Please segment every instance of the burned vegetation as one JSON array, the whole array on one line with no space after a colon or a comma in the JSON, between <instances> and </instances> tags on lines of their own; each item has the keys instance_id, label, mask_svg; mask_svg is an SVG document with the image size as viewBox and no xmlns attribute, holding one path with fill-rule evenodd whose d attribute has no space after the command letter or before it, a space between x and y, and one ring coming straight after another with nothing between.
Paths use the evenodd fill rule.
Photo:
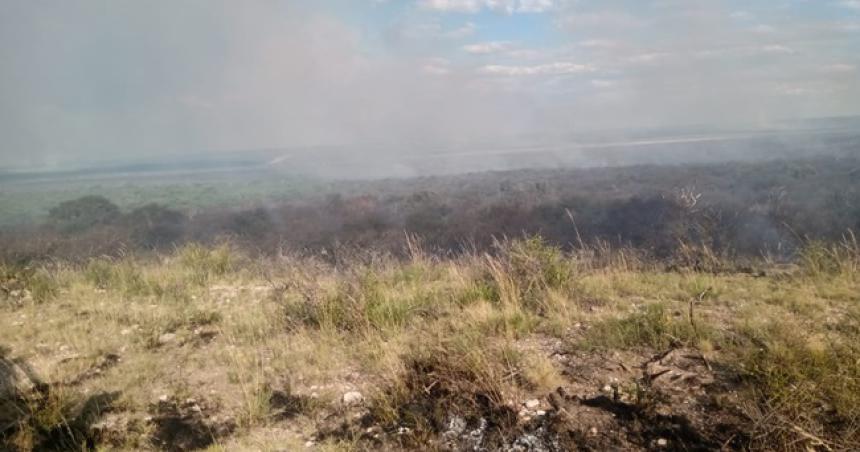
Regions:
<instances>
[{"instance_id":1,"label":"burned vegetation","mask_svg":"<svg viewBox=\"0 0 860 452\"><path fill-rule=\"evenodd\" d=\"M191 212L153 205L119 209L107 197L72 200L51 211L44 225L4 230L0 279L0 447L10 450L458 450L551 451L582 450L855 450L860 447L860 303L860 247L854 234L860 220L855 159L698 166L536 171L332 184L331 192L283 202Z\"/></svg>"}]
</instances>

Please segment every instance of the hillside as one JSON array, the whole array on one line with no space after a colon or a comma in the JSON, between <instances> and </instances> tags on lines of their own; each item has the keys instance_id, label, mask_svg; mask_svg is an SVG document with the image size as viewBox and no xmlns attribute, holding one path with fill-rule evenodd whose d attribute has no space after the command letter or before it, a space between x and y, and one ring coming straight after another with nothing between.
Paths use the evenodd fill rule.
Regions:
<instances>
[{"instance_id":1,"label":"hillside","mask_svg":"<svg viewBox=\"0 0 860 452\"><path fill-rule=\"evenodd\" d=\"M190 244L172 253L95 259L82 264L55 262L27 268L2 266L0 319L1 439L10 450L96 448L107 450L397 450L410 449L541 451L564 450L847 450L860 448L860 350L856 347L860 336L860 250L853 240L831 246L807 243L791 267L760 261L750 268L714 259L709 269L665 265L631 249L591 246L565 253L536 238L497 243L490 252L440 258L424 253L416 240L406 237L407 258L343 248L335 260L329 254L256 258L229 246L210 248Z\"/></svg>"}]
</instances>

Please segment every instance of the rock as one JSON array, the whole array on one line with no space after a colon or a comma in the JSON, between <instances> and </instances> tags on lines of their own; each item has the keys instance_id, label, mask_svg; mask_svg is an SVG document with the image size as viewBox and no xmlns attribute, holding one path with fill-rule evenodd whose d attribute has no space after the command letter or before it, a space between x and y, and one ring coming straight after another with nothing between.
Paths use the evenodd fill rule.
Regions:
<instances>
[{"instance_id":1,"label":"rock","mask_svg":"<svg viewBox=\"0 0 860 452\"><path fill-rule=\"evenodd\" d=\"M526 401L524 404L525 407L531 410L538 408L540 405L540 401L537 399L533 399Z\"/></svg>"},{"instance_id":2,"label":"rock","mask_svg":"<svg viewBox=\"0 0 860 452\"><path fill-rule=\"evenodd\" d=\"M465 419L458 416L454 416L449 419L446 434L455 436L460 435L465 431L467 427L467 423Z\"/></svg>"},{"instance_id":3,"label":"rock","mask_svg":"<svg viewBox=\"0 0 860 452\"><path fill-rule=\"evenodd\" d=\"M364 399L363 395L357 391L351 391L344 394L343 393L342 400L345 405L354 405L362 402Z\"/></svg>"},{"instance_id":4,"label":"rock","mask_svg":"<svg viewBox=\"0 0 860 452\"><path fill-rule=\"evenodd\" d=\"M589 431L589 432L592 436L596 436L598 433L598 429L595 427L591 427Z\"/></svg>"},{"instance_id":5,"label":"rock","mask_svg":"<svg viewBox=\"0 0 860 452\"><path fill-rule=\"evenodd\" d=\"M546 411L542 410L537 410L535 414L536 417L541 417L546 415Z\"/></svg>"},{"instance_id":6,"label":"rock","mask_svg":"<svg viewBox=\"0 0 860 452\"><path fill-rule=\"evenodd\" d=\"M668 440L664 438L661 438L657 439L656 443L658 447L664 447L668 446Z\"/></svg>"},{"instance_id":7,"label":"rock","mask_svg":"<svg viewBox=\"0 0 860 452\"><path fill-rule=\"evenodd\" d=\"M314 447L315 443L315 442L310 440L306 442L305 445L306 448L310 448Z\"/></svg>"},{"instance_id":8,"label":"rock","mask_svg":"<svg viewBox=\"0 0 860 452\"><path fill-rule=\"evenodd\" d=\"M165 333L161 335L160 335L158 339L158 344L162 345L166 344L176 339L176 334L172 333Z\"/></svg>"}]
</instances>

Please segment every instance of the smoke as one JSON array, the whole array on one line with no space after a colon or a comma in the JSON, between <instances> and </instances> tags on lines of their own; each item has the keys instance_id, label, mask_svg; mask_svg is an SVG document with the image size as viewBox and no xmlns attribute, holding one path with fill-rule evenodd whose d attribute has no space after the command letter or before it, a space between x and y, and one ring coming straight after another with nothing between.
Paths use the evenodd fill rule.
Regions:
<instances>
[{"instance_id":1,"label":"smoke","mask_svg":"<svg viewBox=\"0 0 860 452\"><path fill-rule=\"evenodd\" d=\"M355 152L414 154L441 147L561 141L575 131L692 124L766 125L777 118L857 114L860 103L857 75L860 28L857 13L829 4L802 2L758 6L755 10L732 9L726 1L581 1L457 2L334 0L307 2L199 0L138 2L121 0L43 1L8 0L0 8L0 166L68 164L78 162L192 152L317 145L353 146Z\"/></svg>"}]
</instances>

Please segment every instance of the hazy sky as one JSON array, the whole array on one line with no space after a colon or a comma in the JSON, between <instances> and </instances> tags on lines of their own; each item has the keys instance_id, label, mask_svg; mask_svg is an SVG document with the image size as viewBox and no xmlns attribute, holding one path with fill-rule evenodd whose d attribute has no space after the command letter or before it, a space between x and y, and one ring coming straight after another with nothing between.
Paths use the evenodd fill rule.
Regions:
<instances>
[{"instance_id":1,"label":"hazy sky","mask_svg":"<svg viewBox=\"0 0 860 452\"><path fill-rule=\"evenodd\" d=\"M0 0L0 166L55 165L98 159L205 151L322 144L375 143L407 150L418 146L507 141L516 137L555 137L574 131L703 123L765 126L779 118L860 114L860 0L312 0L302 1L136 0Z\"/></svg>"}]
</instances>

